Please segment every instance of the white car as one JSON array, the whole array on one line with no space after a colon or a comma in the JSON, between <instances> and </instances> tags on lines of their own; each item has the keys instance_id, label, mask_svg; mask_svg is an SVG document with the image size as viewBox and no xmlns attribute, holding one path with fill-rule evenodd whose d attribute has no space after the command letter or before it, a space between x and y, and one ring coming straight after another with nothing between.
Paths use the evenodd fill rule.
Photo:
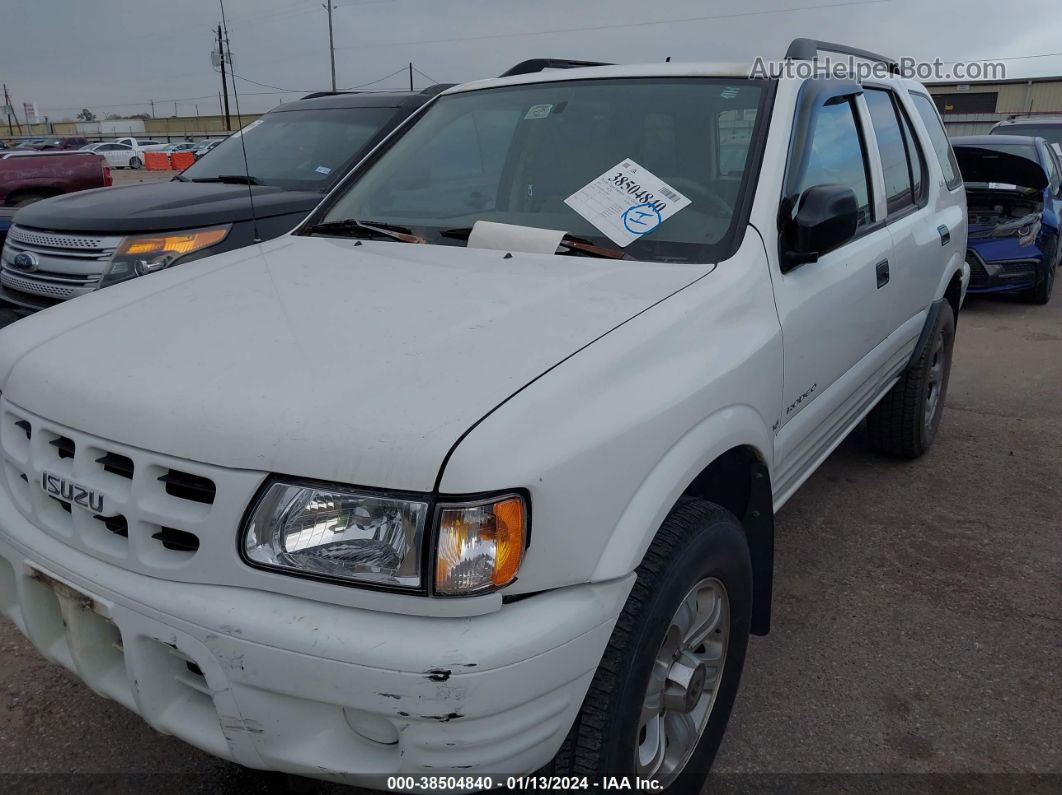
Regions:
<instances>
[{"instance_id":1,"label":"white car","mask_svg":"<svg viewBox=\"0 0 1062 795\"><path fill-rule=\"evenodd\" d=\"M766 634L770 623L775 512L865 417L876 451L913 459L925 452L937 435L966 280L966 204L961 177L929 93L890 62L862 84L843 76L751 78L749 65L671 63L536 71L550 62L520 66L510 76L451 88L390 137L293 234L98 291L0 330L0 607L43 654L158 729L239 764L401 791L505 786L508 778L543 772L580 789L625 776L628 788L694 792L702 788L735 699L750 633ZM790 60L816 58L817 42L797 40ZM538 778L512 779L513 788L549 787Z\"/></svg>"},{"instance_id":2,"label":"white car","mask_svg":"<svg viewBox=\"0 0 1062 795\"><path fill-rule=\"evenodd\" d=\"M114 140L114 143L124 144L130 147L135 151L139 165L131 166L134 168L140 168L143 164L143 153L148 152L155 152L164 150L169 144L166 142L157 141L152 139L139 139L132 137L125 137Z\"/></svg>"},{"instance_id":3,"label":"white car","mask_svg":"<svg viewBox=\"0 0 1062 795\"><path fill-rule=\"evenodd\" d=\"M132 147L126 144L111 142L89 144L81 147L80 151L87 151L102 155L112 168L140 168L143 164L142 159Z\"/></svg>"}]
</instances>

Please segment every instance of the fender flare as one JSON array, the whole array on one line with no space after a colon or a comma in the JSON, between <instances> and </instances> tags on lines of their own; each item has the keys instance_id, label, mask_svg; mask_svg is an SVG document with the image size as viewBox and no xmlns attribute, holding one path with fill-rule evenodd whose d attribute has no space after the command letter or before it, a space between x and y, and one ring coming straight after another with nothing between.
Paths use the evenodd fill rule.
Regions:
<instances>
[{"instance_id":1,"label":"fender flare","mask_svg":"<svg viewBox=\"0 0 1062 795\"><path fill-rule=\"evenodd\" d=\"M773 438L769 426L753 407L746 405L733 405L713 413L680 437L649 472L628 503L617 523L591 578L596 581L624 576L637 568L656 533L668 513L699 473L720 456L735 447L748 447L756 451L769 471L773 465Z\"/></svg>"}]
</instances>

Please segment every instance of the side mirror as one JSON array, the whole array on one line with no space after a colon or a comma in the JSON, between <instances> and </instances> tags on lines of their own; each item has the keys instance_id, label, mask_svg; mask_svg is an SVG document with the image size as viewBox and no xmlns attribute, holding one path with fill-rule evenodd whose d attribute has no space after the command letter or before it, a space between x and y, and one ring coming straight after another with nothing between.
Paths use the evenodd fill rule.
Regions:
<instances>
[{"instance_id":1,"label":"side mirror","mask_svg":"<svg viewBox=\"0 0 1062 795\"><path fill-rule=\"evenodd\" d=\"M787 271L801 264L818 261L819 257L845 244L854 237L858 225L859 207L855 192L847 186L834 184L813 186L805 191L798 200L796 215L786 224L783 269Z\"/></svg>"}]
</instances>

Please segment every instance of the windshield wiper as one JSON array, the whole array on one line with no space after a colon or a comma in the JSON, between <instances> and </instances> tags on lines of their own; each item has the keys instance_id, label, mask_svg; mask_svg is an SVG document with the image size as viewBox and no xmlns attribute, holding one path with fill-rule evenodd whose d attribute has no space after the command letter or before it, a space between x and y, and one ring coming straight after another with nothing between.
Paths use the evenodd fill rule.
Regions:
<instances>
[{"instance_id":1,"label":"windshield wiper","mask_svg":"<svg viewBox=\"0 0 1062 795\"><path fill-rule=\"evenodd\" d=\"M560 255L575 256L579 255L615 259L623 259L627 254L622 250L599 246L585 239L566 234L561 240L561 247L566 250L556 252ZM440 236L448 238L468 240L471 234L472 228L459 228L441 231Z\"/></svg>"},{"instance_id":2,"label":"windshield wiper","mask_svg":"<svg viewBox=\"0 0 1062 795\"><path fill-rule=\"evenodd\" d=\"M217 182L229 184L238 184L257 185L261 184L257 177L246 175L219 175L214 177L208 177L191 179L192 182Z\"/></svg>"},{"instance_id":3,"label":"windshield wiper","mask_svg":"<svg viewBox=\"0 0 1062 795\"><path fill-rule=\"evenodd\" d=\"M305 230L306 234L325 233L357 238L385 238L413 244L427 244L425 239L412 233L409 228L383 222L364 222L352 218L339 221L318 223Z\"/></svg>"}]
</instances>

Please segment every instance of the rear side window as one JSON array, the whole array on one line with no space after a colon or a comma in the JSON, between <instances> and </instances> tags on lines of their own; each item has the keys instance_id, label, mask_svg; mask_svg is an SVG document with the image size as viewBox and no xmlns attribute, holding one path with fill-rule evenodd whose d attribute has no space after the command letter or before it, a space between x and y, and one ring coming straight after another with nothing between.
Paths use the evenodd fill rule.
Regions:
<instances>
[{"instance_id":1,"label":"rear side window","mask_svg":"<svg viewBox=\"0 0 1062 795\"><path fill-rule=\"evenodd\" d=\"M857 125L855 112L851 100L823 106L816 115L810 135L810 148L805 162L788 195L801 194L807 189L818 185L837 184L851 187L855 193L859 207L859 228L868 225L872 219L868 174L862 136Z\"/></svg>"},{"instance_id":2,"label":"rear side window","mask_svg":"<svg viewBox=\"0 0 1062 795\"><path fill-rule=\"evenodd\" d=\"M927 171L922 148L915 135L910 120L906 111L903 107L899 106L905 143L907 149L912 171L912 187L916 204L921 204L925 198L925 187Z\"/></svg>"},{"instance_id":3,"label":"rear side window","mask_svg":"<svg viewBox=\"0 0 1062 795\"><path fill-rule=\"evenodd\" d=\"M934 151L942 169L947 187L952 190L956 189L963 183L952 148L949 142L935 105L926 95L912 92L911 96L917 111L921 117L928 131Z\"/></svg>"},{"instance_id":4,"label":"rear side window","mask_svg":"<svg viewBox=\"0 0 1062 795\"><path fill-rule=\"evenodd\" d=\"M892 92L868 88L864 94L868 107L882 163L888 212L891 215L915 204L912 180L912 174L903 133L892 97Z\"/></svg>"}]
</instances>

